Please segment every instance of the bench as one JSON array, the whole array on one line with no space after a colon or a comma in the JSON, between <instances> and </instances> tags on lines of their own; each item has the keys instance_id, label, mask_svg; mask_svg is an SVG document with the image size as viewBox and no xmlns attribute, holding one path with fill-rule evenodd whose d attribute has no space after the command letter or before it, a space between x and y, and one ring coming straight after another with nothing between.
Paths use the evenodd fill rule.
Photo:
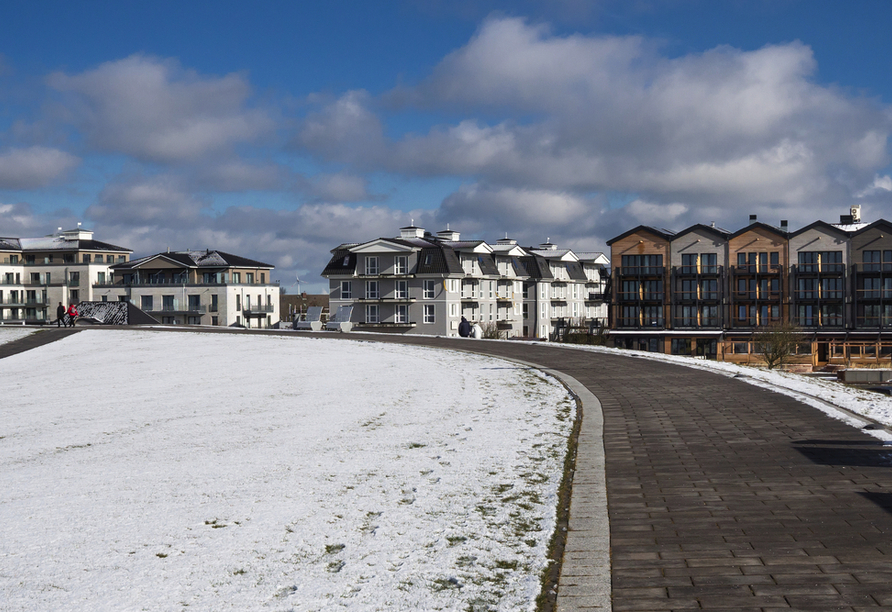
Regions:
<instances>
[{"instance_id":1,"label":"bench","mask_svg":"<svg viewBox=\"0 0 892 612\"><path fill-rule=\"evenodd\" d=\"M302 330L321 331L323 325L321 318L323 307L316 306L312 307L309 307L307 312L304 316L304 320L296 319L293 324L293 329L298 330Z\"/></svg>"},{"instance_id":2,"label":"bench","mask_svg":"<svg viewBox=\"0 0 892 612\"><path fill-rule=\"evenodd\" d=\"M336 314L328 320L325 326L326 330L333 330L343 332L347 332L351 331L353 323L349 320L352 316L353 306L342 306L338 307Z\"/></svg>"}]
</instances>

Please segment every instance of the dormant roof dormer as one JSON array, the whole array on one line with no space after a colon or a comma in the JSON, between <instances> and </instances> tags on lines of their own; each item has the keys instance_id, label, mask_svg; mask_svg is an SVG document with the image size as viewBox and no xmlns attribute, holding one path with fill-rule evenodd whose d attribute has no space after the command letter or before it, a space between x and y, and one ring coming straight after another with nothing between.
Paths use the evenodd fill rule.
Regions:
<instances>
[{"instance_id":1,"label":"dormant roof dormer","mask_svg":"<svg viewBox=\"0 0 892 612\"><path fill-rule=\"evenodd\" d=\"M414 219L410 225L410 226L400 228L400 238L404 239L419 238L423 238L425 234L425 230L421 228L414 225Z\"/></svg>"},{"instance_id":2,"label":"dormant roof dormer","mask_svg":"<svg viewBox=\"0 0 892 612\"><path fill-rule=\"evenodd\" d=\"M543 243L538 246L538 250L557 250L557 245L553 244L550 242L550 238L546 238L546 242Z\"/></svg>"},{"instance_id":3,"label":"dormant roof dormer","mask_svg":"<svg viewBox=\"0 0 892 612\"><path fill-rule=\"evenodd\" d=\"M442 240L449 241L460 241L460 233L456 231L449 229L449 225L447 223L447 229L437 232L437 238Z\"/></svg>"},{"instance_id":4,"label":"dormant roof dormer","mask_svg":"<svg viewBox=\"0 0 892 612\"><path fill-rule=\"evenodd\" d=\"M499 245L516 245L517 241L509 238L507 234L506 234L505 238L499 239L496 244Z\"/></svg>"}]
</instances>

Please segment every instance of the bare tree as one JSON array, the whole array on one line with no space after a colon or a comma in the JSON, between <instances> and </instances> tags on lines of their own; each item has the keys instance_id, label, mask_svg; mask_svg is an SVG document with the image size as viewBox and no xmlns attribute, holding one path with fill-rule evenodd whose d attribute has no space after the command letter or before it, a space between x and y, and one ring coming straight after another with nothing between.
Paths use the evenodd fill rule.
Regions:
<instances>
[{"instance_id":1,"label":"bare tree","mask_svg":"<svg viewBox=\"0 0 892 612\"><path fill-rule=\"evenodd\" d=\"M784 321L778 321L764 327L754 335L753 340L756 344L753 351L760 354L767 367L771 369L786 364L790 356L796 353L798 345L803 341L804 337L801 328L792 322Z\"/></svg>"}]
</instances>

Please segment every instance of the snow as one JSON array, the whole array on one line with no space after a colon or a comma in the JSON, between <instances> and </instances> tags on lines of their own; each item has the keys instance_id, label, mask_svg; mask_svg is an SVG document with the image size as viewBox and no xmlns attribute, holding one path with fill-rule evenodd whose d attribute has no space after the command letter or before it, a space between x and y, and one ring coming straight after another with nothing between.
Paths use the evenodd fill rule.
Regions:
<instances>
[{"instance_id":1,"label":"snow","mask_svg":"<svg viewBox=\"0 0 892 612\"><path fill-rule=\"evenodd\" d=\"M22 326L0 326L0 344L2 344L14 341L34 333L35 329Z\"/></svg>"},{"instance_id":2,"label":"snow","mask_svg":"<svg viewBox=\"0 0 892 612\"><path fill-rule=\"evenodd\" d=\"M868 418L892 427L892 397L841 384L834 379L825 379L794 373L783 372L762 367L750 366L658 353L602 347L549 343L548 346L558 346L569 349L587 350L601 353L635 357L672 363L738 378L742 381L790 396L835 418L856 427L862 427L867 423L835 408L839 408ZM884 441L892 441L892 433L878 429L864 431Z\"/></svg>"},{"instance_id":3,"label":"snow","mask_svg":"<svg viewBox=\"0 0 892 612\"><path fill-rule=\"evenodd\" d=\"M86 329L54 343L0 360L0 491L0 599L3 610L176 610L533 610L555 521L556 494L575 410L565 388L541 372L496 359L448 351L360 342L290 337Z\"/></svg>"}]
</instances>

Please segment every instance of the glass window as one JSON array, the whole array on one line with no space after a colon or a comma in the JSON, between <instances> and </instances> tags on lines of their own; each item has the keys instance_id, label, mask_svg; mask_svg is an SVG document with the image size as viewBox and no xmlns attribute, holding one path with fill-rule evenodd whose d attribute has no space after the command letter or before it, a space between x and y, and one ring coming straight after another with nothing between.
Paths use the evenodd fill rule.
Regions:
<instances>
[{"instance_id":1,"label":"glass window","mask_svg":"<svg viewBox=\"0 0 892 612\"><path fill-rule=\"evenodd\" d=\"M425 304L424 307L424 324L431 324L435 323L435 306L432 304Z\"/></svg>"},{"instance_id":2,"label":"glass window","mask_svg":"<svg viewBox=\"0 0 892 612\"><path fill-rule=\"evenodd\" d=\"M423 280L423 295L424 299L432 299L435 297L436 287L436 280Z\"/></svg>"},{"instance_id":3,"label":"glass window","mask_svg":"<svg viewBox=\"0 0 892 612\"><path fill-rule=\"evenodd\" d=\"M379 285L378 281L366 281L366 292L365 299L379 299Z\"/></svg>"},{"instance_id":4,"label":"glass window","mask_svg":"<svg viewBox=\"0 0 892 612\"><path fill-rule=\"evenodd\" d=\"M394 323L407 323L408 319L407 313L409 308L405 305L397 305L395 309L394 316Z\"/></svg>"},{"instance_id":5,"label":"glass window","mask_svg":"<svg viewBox=\"0 0 892 612\"><path fill-rule=\"evenodd\" d=\"M352 299L352 281L341 281L340 292L340 299Z\"/></svg>"},{"instance_id":6,"label":"glass window","mask_svg":"<svg viewBox=\"0 0 892 612\"><path fill-rule=\"evenodd\" d=\"M368 275L377 275L379 270L378 265L378 256L367 256L366 258L365 273Z\"/></svg>"},{"instance_id":7,"label":"glass window","mask_svg":"<svg viewBox=\"0 0 892 612\"><path fill-rule=\"evenodd\" d=\"M378 305L368 304L365 308L365 313L366 323L379 323L379 316Z\"/></svg>"},{"instance_id":8,"label":"glass window","mask_svg":"<svg viewBox=\"0 0 892 612\"><path fill-rule=\"evenodd\" d=\"M408 256L396 256L394 259L394 274L403 275L408 273Z\"/></svg>"},{"instance_id":9,"label":"glass window","mask_svg":"<svg viewBox=\"0 0 892 612\"><path fill-rule=\"evenodd\" d=\"M403 280L395 282L394 295L394 299L408 299L408 282Z\"/></svg>"}]
</instances>

